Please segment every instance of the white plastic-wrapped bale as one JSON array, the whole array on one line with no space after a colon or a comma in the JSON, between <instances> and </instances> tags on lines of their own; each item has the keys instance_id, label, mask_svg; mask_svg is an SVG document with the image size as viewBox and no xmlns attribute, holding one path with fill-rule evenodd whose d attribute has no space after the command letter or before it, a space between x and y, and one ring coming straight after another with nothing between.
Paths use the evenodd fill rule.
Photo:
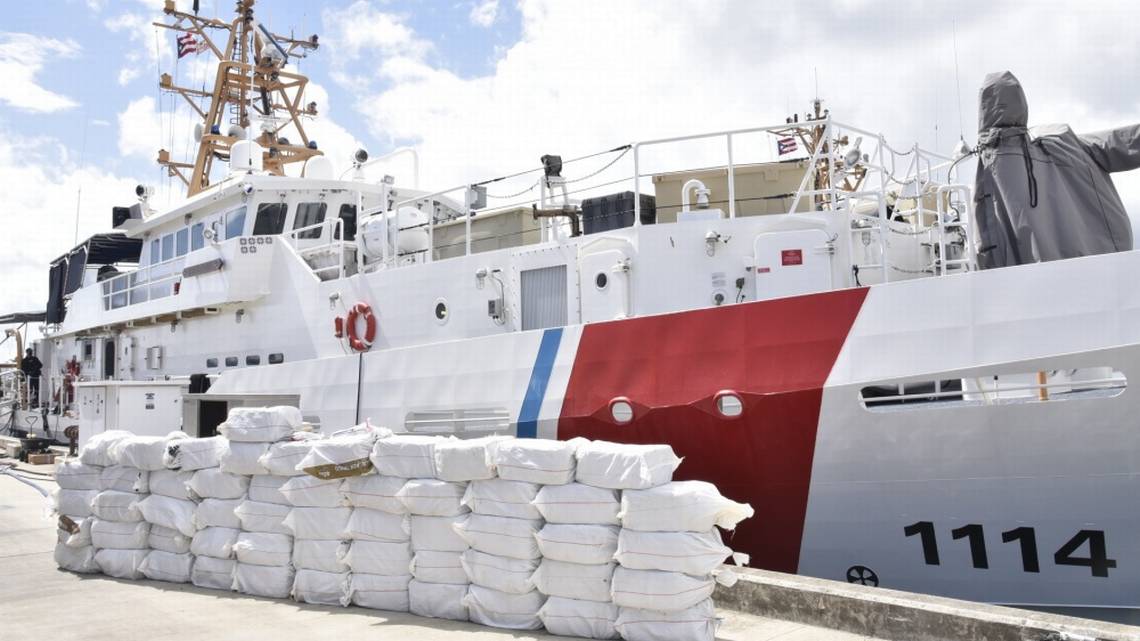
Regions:
<instances>
[{"instance_id":1,"label":"white plastic-wrapped bale","mask_svg":"<svg viewBox=\"0 0 1140 641\"><path fill-rule=\"evenodd\" d=\"M209 527L222 527L236 529L241 529L241 522L235 512L236 508L242 503L244 499L223 499L205 498L196 506L194 517L195 528L202 529Z\"/></svg>"},{"instance_id":2,"label":"white plastic-wrapped bale","mask_svg":"<svg viewBox=\"0 0 1140 641\"><path fill-rule=\"evenodd\" d=\"M292 595L295 601L323 605L336 605L345 606L349 605L350 576L346 573L334 573L308 569L297 569L295 575L292 591Z\"/></svg>"},{"instance_id":3,"label":"white plastic-wrapped bale","mask_svg":"<svg viewBox=\"0 0 1140 641\"><path fill-rule=\"evenodd\" d=\"M57 464L55 471L55 479L60 489L69 490L100 490L100 479L102 471L102 467L86 464L77 459L71 459Z\"/></svg>"},{"instance_id":4,"label":"white plastic-wrapped bale","mask_svg":"<svg viewBox=\"0 0 1140 641\"><path fill-rule=\"evenodd\" d=\"M84 445L79 454L81 462L87 465L105 467L118 465L118 461L113 455L113 447L118 441L133 436L130 432L123 430L109 430L90 437Z\"/></svg>"},{"instance_id":5,"label":"white plastic-wrapped bale","mask_svg":"<svg viewBox=\"0 0 1140 641\"><path fill-rule=\"evenodd\" d=\"M398 514L407 514L407 509L396 495L403 488L407 480L399 477L385 476L375 474L346 478L341 488L348 505L360 508L368 508Z\"/></svg>"},{"instance_id":6,"label":"white plastic-wrapped bale","mask_svg":"<svg viewBox=\"0 0 1140 641\"><path fill-rule=\"evenodd\" d=\"M132 435L127 438L116 441L112 447L112 456L117 460L118 464L143 470L152 471L166 469L163 460L166 447L170 441L188 438L185 434L179 431L175 431L163 436L146 436Z\"/></svg>"},{"instance_id":7,"label":"white plastic-wrapped bale","mask_svg":"<svg viewBox=\"0 0 1140 641\"><path fill-rule=\"evenodd\" d=\"M377 440L371 454L371 460L379 474L409 479L418 478L437 478L434 451L436 445L447 440L443 437L435 436L399 434L391 437Z\"/></svg>"},{"instance_id":8,"label":"white plastic-wrapped bale","mask_svg":"<svg viewBox=\"0 0 1140 641\"><path fill-rule=\"evenodd\" d=\"M650 570L635 570L618 566L613 574L611 595L614 603L620 607L671 612L685 610L695 606L712 595L716 584L712 577L696 577L681 573Z\"/></svg>"},{"instance_id":9,"label":"white plastic-wrapped bale","mask_svg":"<svg viewBox=\"0 0 1140 641\"><path fill-rule=\"evenodd\" d=\"M227 441L225 449L219 454L219 468L226 473L250 476L265 475L269 473L260 462L260 458L266 454L271 444L259 442L254 443Z\"/></svg>"},{"instance_id":10,"label":"white plastic-wrapped bale","mask_svg":"<svg viewBox=\"0 0 1140 641\"><path fill-rule=\"evenodd\" d=\"M619 614L619 608L611 603L578 600L549 596L538 614L548 632L555 635L600 639L616 639L620 636L614 626ZM672 641L672 637L664 637L658 641Z\"/></svg>"},{"instance_id":11,"label":"white plastic-wrapped bale","mask_svg":"<svg viewBox=\"0 0 1140 641\"><path fill-rule=\"evenodd\" d=\"M642 531L674 532L678 531L707 532L715 526L731 530L741 521L752 516L754 512L750 505L738 503L722 496L713 484L701 481L679 481L644 490L627 490L622 492L620 516L623 528Z\"/></svg>"},{"instance_id":12,"label":"white plastic-wrapped bale","mask_svg":"<svg viewBox=\"0 0 1140 641\"><path fill-rule=\"evenodd\" d=\"M102 520L122 522L137 522L143 520L142 515L138 508L138 503L147 496L131 493L108 490L97 493L91 500L91 513Z\"/></svg>"},{"instance_id":13,"label":"white plastic-wrapped bale","mask_svg":"<svg viewBox=\"0 0 1140 641\"><path fill-rule=\"evenodd\" d=\"M281 493L280 489L291 477L267 475L257 475L249 477L248 499L253 501L287 506L291 505L285 495Z\"/></svg>"},{"instance_id":14,"label":"white plastic-wrapped bale","mask_svg":"<svg viewBox=\"0 0 1140 641\"><path fill-rule=\"evenodd\" d=\"M374 468L370 458L374 443L378 439L390 437L393 433L386 428L372 426L367 422L333 434L328 438L318 441L295 466L297 470L321 479L336 479L366 474Z\"/></svg>"},{"instance_id":15,"label":"white plastic-wrapped bale","mask_svg":"<svg viewBox=\"0 0 1140 641\"><path fill-rule=\"evenodd\" d=\"M455 530L463 540L472 548L493 555L521 559L539 559L541 555L534 535L544 526L542 520L529 520L471 514L466 521L454 524Z\"/></svg>"},{"instance_id":16,"label":"white plastic-wrapped bale","mask_svg":"<svg viewBox=\"0 0 1140 641\"><path fill-rule=\"evenodd\" d=\"M469 510L461 501L466 490L466 483L450 482L434 479L425 479L411 478L397 493L397 497L410 514L425 516L457 516Z\"/></svg>"},{"instance_id":17,"label":"white plastic-wrapped bale","mask_svg":"<svg viewBox=\"0 0 1140 641\"><path fill-rule=\"evenodd\" d=\"M149 472L126 466L115 465L103 468L99 481L99 489L104 491L109 490L142 494L149 493Z\"/></svg>"},{"instance_id":18,"label":"white plastic-wrapped bale","mask_svg":"<svg viewBox=\"0 0 1140 641\"><path fill-rule=\"evenodd\" d=\"M468 613L467 608L463 601L468 591L468 584L458 585L423 582L413 579L408 583L409 608L410 612L419 616L448 619L462 621L468 621Z\"/></svg>"},{"instance_id":19,"label":"white plastic-wrapped bale","mask_svg":"<svg viewBox=\"0 0 1140 641\"><path fill-rule=\"evenodd\" d=\"M237 499L245 497L249 491L250 477L223 472L219 467L200 469L194 472L189 482L189 487L195 496L200 498Z\"/></svg>"},{"instance_id":20,"label":"white plastic-wrapped bale","mask_svg":"<svg viewBox=\"0 0 1140 641\"><path fill-rule=\"evenodd\" d=\"M177 470L192 471L219 466L222 453L227 449L227 440L221 436L212 437L179 439L171 441L166 446L163 457L163 463L166 468Z\"/></svg>"},{"instance_id":21,"label":"white plastic-wrapped bale","mask_svg":"<svg viewBox=\"0 0 1140 641\"><path fill-rule=\"evenodd\" d=\"M471 515L462 515L453 517L410 516L410 526L412 546L414 551L426 550L437 551L464 552L469 546L467 541L459 534L455 528L465 523Z\"/></svg>"},{"instance_id":22,"label":"white plastic-wrapped bale","mask_svg":"<svg viewBox=\"0 0 1140 641\"><path fill-rule=\"evenodd\" d=\"M236 563L233 559L224 559L207 556L196 556L191 573L191 581L193 585L204 588L222 590L231 590L233 585L233 576Z\"/></svg>"},{"instance_id":23,"label":"white plastic-wrapped bale","mask_svg":"<svg viewBox=\"0 0 1140 641\"><path fill-rule=\"evenodd\" d=\"M544 558L533 576L533 582L538 590L545 595L586 601L611 602L611 582L616 567L616 563L594 564L585 564L571 563Z\"/></svg>"},{"instance_id":24,"label":"white plastic-wrapped bale","mask_svg":"<svg viewBox=\"0 0 1140 641\"><path fill-rule=\"evenodd\" d=\"M270 474L278 476L297 476L305 473L296 469L298 464L308 455L318 437L307 433L297 433L296 437L305 436L301 438L278 442L271 445L265 454L260 457L259 462Z\"/></svg>"},{"instance_id":25,"label":"white plastic-wrapped bale","mask_svg":"<svg viewBox=\"0 0 1140 641\"><path fill-rule=\"evenodd\" d=\"M154 580L177 583L188 583L191 579L191 572L194 561L194 556L188 553L177 554L160 550L151 550L142 561L139 567L139 571L148 578Z\"/></svg>"},{"instance_id":26,"label":"white plastic-wrapped bale","mask_svg":"<svg viewBox=\"0 0 1140 641\"><path fill-rule=\"evenodd\" d=\"M95 559L96 549L90 545L78 547L71 547L64 545L56 545L54 552L54 559L58 567L72 572L89 574L97 573L101 571Z\"/></svg>"},{"instance_id":27,"label":"white plastic-wrapped bale","mask_svg":"<svg viewBox=\"0 0 1140 641\"><path fill-rule=\"evenodd\" d=\"M608 525L553 524L548 522L535 536L538 547L543 557L565 562L581 564L603 564L611 562L618 547L620 528Z\"/></svg>"},{"instance_id":28,"label":"white plastic-wrapped bale","mask_svg":"<svg viewBox=\"0 0 1140 641\"><path fill-rule=\"evenodd\" d=\"M476 513L486 515L520 519L537 520L543 517L533 503L542 486L534 483L499 479L472 481L462 499L463 504Z\"/></svg>"},{"instance_id":29,"label":"white plastic-wrapped bale","mask_svg":"<svg viewBox=\"0 0 1140 641\"><path fill-rule=\"evenodd\" d=\"M218 433L233 442L275 442L289 437L303 426L302 414L298 408L287 406L257 408L243 407L230 409L226 420L218 426Z\"/></svg>"},{"instance_id":30,"label":"white plastic-wrapped bale","mask_svg":"<svg viewBox=\"0 0 1140 641\"><path fill-rule=\"evenodd\" d=\"M233 510L241 523L241 529L248 532L273 533L291 535L291 531L282 522L291 510L290 506L244 500Z\"/></svg>"},{"instance_id":31,"label":"white plastic-wrapped bale","mask_svg":"<svg viewBox=\"0 0 1140 641\"><path fill-rule=\"evenodd\" d=\"M404 575L408 574L413 554L410 541L395 542L360 540L354 540L344 550L343 562L355 573L394 576Z\"/></svg>"},{"instance_id":32,"label":"white plastic-wrapped bale","mask_svg":"<svg viewBox=\"0 0 1140 641\"><path fill-rule=\"evenodd\" d=\"M408 584L413 579L409 574L391 576L361 573L353 571L350 576L350 598L352 604L366 608L400 612L407 612L409 608Z\"/></svg>"},{"instance_id":33,"label":"white plastic-wrapped bale","mask_svg":"<svg viewBox=\"0 0 1140 641\"><path fill-rule=\"evenodd\" d=\"M238 529L214 526L202 529L195 533L191 541L190 550L194 555L211 557L219 559L234 559L234 546L242 533Z\"/></svg>"},{"instance_id":34,"label":"white plastic-wrapped bale","mask_svg":"<svg viewBox=\"0 0 1140 641\"><path fill-rule=\"evenodd\" d=\"M347 507L294 507L285 518L283 524L290 530L294 537L301 539L330 540L339 540L345 537L349 519L352 515L354 509Z\"/></svg>"},{"instance_id":35,"label":"white plastic-wrapped bale","mask_svg":"<svg viewBox=\"0 0 1140 641\"><path fill-rule=\"evenodd\" d=\"M193 519L196 506L194 502L155 494L152 494L138 502L137 509L142 515L144 520L151 524L175 530L191 538L196 530Z\"/></svg>"},{"instance_id":36,"label":"white plastic-wrapped bale","mask_svg":"<svg viewBox=\"0 0 1140 641\"><path fill-rule=\"evenodd\" d=\"M148 474L148 488L150 494L185 500L190 500L196 497L189 488L190 481L195 472L190 471L182 471L165 469L153 471Z\"/></svg>"},{"instance_id":37,"label":"white plastic-wrapped bale","mask_svg":"<svg viewBox=\"0 0 1140 641\"><path fill-rule=\"evenodd\" d=\"M176 530L152 524L148 531L147 546L153 550L158 550L175 554L184 554L190 552L192 538Z\"/></svg>"},{"instance_id":38,"label":"white plastic-wrapped bale","mask_svg":"<svg viewBox=\"0 0 1140 641\"><path fill-rule=\"evenodd\" d=\"M501 442L495 449L495 464L500 478L549 485L561 485L573 482L575 475L575 452L585 439L576 438L568 441L561 441L542 439L518 439Z\"/></svg>"},{"instance_id":39,"label":"white plastic-wrapped bale","mask_svg":"<svg viewBox=\"0 0 1140 641\"><path fill-rule=\"evenodd\" d=\"M706 599L687 609L669 612L621 607L614 626L625 641L715 641L717 622L714 605L711 599Z\"/></svg>"},{"instance_id":40,"label":"white plastic-wrapped bale","mask_svg":"<svg viewBox=\"0 0 1140 641\"><path fill-rule=\"evenodd\" d=\"M52 492L55 512L75 518L83 518L92 515L92 505L99 492L95 490L57 489Z\"/></svg>"},{"instance_id":41,"label":"white plastic-wrapped bale","mask_svg":"<svg viewBox=\"0 0 1140 641\"><path fill-rule=\"evenodd\" d=\"M349 571L349 567L345 561L350 544L346 541L334 540L315 540L295 538L293 544L292 563L295 568L331 573L345 573ZM407 572L407 565L403 570Z\"/></svg>"},{"instance_id":42,"label":"white plastic-wrapped bale","mask_svg":"<svg viewBox=\"0 0 1140 641\"><path fill-rule=\"evenodd\" d=\"M682 461L668 444L641 445L637 444L623 444L604 441L590 441L581 444L576 453L576 481L587 485L612 489L645 489L658 486L671 481L673 474Z\"/></svg>"},{"instance_id":43,"label":"white plastic-wrapped bale","mask_svg":"<svg viewBox=\"0 0 1140 641\"><path fill-rule=\"evenodd\" d=\"M510 439L512 437L495 435L471 439L449 439L438 442L434 449L436 476L441 480L457 482L492 479L496 476L495 465L495 450L499 444Z\"/></svg>"},{"instance_id":44,"label":"white plastic-wrapped bale","mask_svg":"<svg viewBox=\"0 0 1140 641\"><path fill-rule=\"evenodd\" d=\"M302 476L290 477L280 487L278 491L293 507L336 507L344 505L344 498L341 492L342 478L326 479L306 475Z\"/></svg>"},{"instance_id":45,"label":"white plastic-wrapped bale","mask_svg":"<svg viewBox=\"0 0 1140 641\"><path fill-rule=\"evenodd\" d=\"M618 517L621 506L619 492L611 489L593 487L577 483L571 483L565 485L541 487L533 502L534 506L548 523L577 524L605 524L620 525L621 521Z\"/></svg>"},{"instance_id":46,"label":"white plastic-wrapped bale","mask_svg":"<svg viewBox=\"0 0 1140 641\"><path fill-rule=\"evenodd\" d=\"M145 548L137 549L113 549L109 548L97 549L95 553L95 561L103 574L117 578L136 580L144 577L139 568L146 556L151 551Z\"/></svg>"},{"instance_id":47,"label":"white plastic-wrapped bale","mask_svg":"<svg viewBox=\"0 0 1140 641\"><path fill-rule=\"evenodd\" d=\"M642 570L657 570L683 573L698 576L710 575L726 558L733 556L733 551L723 544L719 530L714 528L704 533L690 532L645 532L623 529L619 535L615 558L623 567ZM747 557L738 556L742 563Z\"/></svg>"},{"instance_id":48,"label":"white plastic-wrapped bale","mask_svg":"<svg viewBox=\"0 0 1140 641\"><path fill-rule=\"evenodd\" d=\"M545 601L545 596L535 590L524 594L512 594L473 584L462 602L467 607L469 619L473 622L498 628L521 630L537 630L543 628L538 613Z\"/></svg>"},{"instance_id":49,"label":"white plastic-wrapped bale","mask_svg":"<svg viewBox=\"0 0 1140 641\"><path fill-rule=\"evenodd\" d=\"M97 518L91 524L91 544L98 549L150 549L148 540L150 525L144 521L126 522L109 521Z\"/></svg>"},{"instance_id":50,"label":"white plastic-wrapped bale","mask_svg":"<svg viewBox=\"0 0 1140 641\"><path fill-rule=\"evenodd\" d=\"M539 559L517 559L487 554L470 548L461 554L461 565L470 583L504 592L516 594L524 594L536 589L532 577L539 565Z\"/></svg>"},{"instance_id":51,"label":"white plastic-wrapped bale","mask_svg":"<svg viewBox=\"0 0 1140 641\"><path fill-rule=\"evenodd\" d=\"M420 550L415 552L410 567L411 575L421 582L465 585L470 582L462 565L462 552Z\"/></svg>"},{"instance_id":52,"label":"white plastic-wrapped bale","mask_svg":"<svg viewBox=\"0 0 1140 641\"><path fill-rule=\"evenodd\" d=\"M365 508L356 508L351 511L345 530L346 539L385 542L406 542L410 539L412 528L408 515L398 514Z\"/></svg>"},{"instance_id":53,"label":"white plastic-wrapped bale","mask_svg":"<svg viewBox=\"0 0 1140 641\"><path fill-rule=\"evenodd\" d=\"M232 586L234 590L246 594L270 598L288 598L292 592L294 576L294 570L290 565L278 566L272 566L249 564L238 561L234 565Z\"/></svg>"},{"instance_id":54,"label":"white plastic-wrapped bale","mask_svg":"<svg viewBox=\"0 0 1140 641\"><path fill-rule=\"evenodd\" d=\"M241 532L232 546L236 558L241 564L268 566L289 566L291 561L293 540L289 535L280 534Z\"/></svg>"}]
</instances>

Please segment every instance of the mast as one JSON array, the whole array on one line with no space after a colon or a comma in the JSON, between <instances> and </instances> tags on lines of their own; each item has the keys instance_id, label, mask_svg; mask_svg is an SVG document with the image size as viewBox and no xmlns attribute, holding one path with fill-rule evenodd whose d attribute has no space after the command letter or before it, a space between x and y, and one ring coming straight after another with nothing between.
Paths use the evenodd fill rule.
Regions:
<instances>
[{"instance_id":1,"label":"mast","mask_svg":"<svg viewBox=\"0 0 1140 641\"><path fill-rule=\"evenodd\" d=\"M201 135L196 135L198 147L192 162L172 159L168 150L160 148L157 160L172 177L177 177L187 186L187 195L191 196L209 187L213 160L228 160L231 146L240 140L247 139L257 142L263 149L263 167L271 174L284 175L285 166L322 154L305 133L302 117L317 115L316 102L302 104L308 77L284 69L291 58L302 58L319 47L317 35L300 40L271 33L254 19L254 0L236 0L235 17L231 23L177 10L174 0L165 0L164 9L168 22L154 22L155 26L192 36L199 52L207 50L219 60L213 87L209 90L176 86L169 74L162 74L159 85L162 90L182 96L200 117ZM291 125L300 139L292 142L280 134ZM205 110L195 102L195 98L208 98Z\"/></svg>"}]
</instances>

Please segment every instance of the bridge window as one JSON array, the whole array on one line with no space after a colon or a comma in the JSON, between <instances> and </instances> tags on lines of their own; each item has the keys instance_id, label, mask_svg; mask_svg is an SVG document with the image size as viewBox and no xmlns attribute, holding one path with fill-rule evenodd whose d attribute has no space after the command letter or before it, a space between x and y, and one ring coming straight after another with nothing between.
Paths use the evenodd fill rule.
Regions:
<instances>
[{"instance_id":1,"label":"bridge window","mask_svg":"<svg viewBox=\"0 0 1140 641\"><path fill-rule=\"evenodd\" d=\"M323 222L325 218L327 207L326 203L322 202L311 202L309 203L300 203L297 208L293 228L295 230L313 226ZM316 228L301 232L297 236L298 239L315 239L320 237L322 232L322 228Z\"/></svg>"},{"instance_id":2,"label":"bridge window","mask_svg":"<svg viewBox=\"0 0 1140 641\"><path fill-rule=\"evenodd\" d=\"M245 208L244 207L228 212L225 217L225 221L226 239L241 236L244 230Z\"/></svg>"},{"instance_id":3,"label":"bridge window","mask_svg":"<svg viewBox=\"0 0 1140 641\"><path fill-rule=\"evenodd\" d=\"M176 232L176 256L182 256L189 252L189 228L183 228Z\"/></svg>"},{"instance_id":4,"label":"bridge window","mask_svg":"<svg viewBox=\"0 0 1140 641\"><path fill-rule=\"evenodd\" d=\"M203 234L205 226L204 222L197 222L191 228L190 233L191 251L195 251L204 247L205 241Z\"/></svg>"},{"instance_id":5,"label":"bridge window","mask_svg":"<svg viewBox=\"0 0 1140 641\"><path fill-rule=\"evenodd\" d=\"M162 237L162 262L170 260L175 257L174 250L175 249L174 242L174 234L168 234Z\"/></svg>"},{"instance_id":6,"label":"bridge window","mask_svg":"<svg viewBox=\"0 0 1140 641\"><path fill-rule=\"evenodd\" d=\"M252 233L252 235L274 235L283 233L288 206L284 203L262 203L258 208Z\"/></svg>"}]
</instances>

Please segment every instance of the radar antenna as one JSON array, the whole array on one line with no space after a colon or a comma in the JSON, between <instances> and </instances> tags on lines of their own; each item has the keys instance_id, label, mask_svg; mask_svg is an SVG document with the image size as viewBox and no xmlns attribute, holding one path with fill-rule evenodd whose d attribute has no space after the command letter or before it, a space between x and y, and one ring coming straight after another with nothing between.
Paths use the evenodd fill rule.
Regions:
<instances>
[{"instance_id":1,"label":"radar antenna","mask_svg":"<svg viewBox=\"0 0 1140 641\"><path fill-rule=\"evenodd\" d=\"M260 144L263 150L263 168L271 174L283 175L285 166L322 154L305 133L302 116L316 116L318 106L313 102L302 104L308 77L284 68L292 58L302 58L319 47L317 35L301 40L272 33L254 19L254 0L236 0L235 19L227 22L177 10L174 0L165 0L164 9L168 22L154 22L155 26L192 36L199 51L207 51L219 59L212 90L176 86L169 74L162 74L158 85L164 91L182 96L200 117L201 133L193 163L174 160L167 149L159 149L157 160L171 177L178 177L187 186L187 195L191 196L209 187L214 159L228 161L231 145L246 138ZM280 134L290 125L300 140L291 142ZM208 105L203 109L194 98L208 98ZM251 130L255 119L261 122L256 136Z\"/></svg>"}]
</instances>

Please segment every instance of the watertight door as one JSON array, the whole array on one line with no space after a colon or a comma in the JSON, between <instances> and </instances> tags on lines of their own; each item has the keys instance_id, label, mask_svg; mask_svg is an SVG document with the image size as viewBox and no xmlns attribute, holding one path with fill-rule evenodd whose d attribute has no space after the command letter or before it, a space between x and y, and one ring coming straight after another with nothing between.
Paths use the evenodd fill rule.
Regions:
<instances>
[{"instance_id":1,"label":"watertight door","mask_svg":"<svg viewBox=\"0 0 1140 641\"><path fill-rule=\"evenodd\" d=\"M832 286L831 250L828 236L823 230L802 230L759 234L754 241L754 266L755 300L762 300L830 290Z\"/></svg>"},{"instance_id":2,"label":"watertight door","mask_svg":"<svg viewBox=\"0 0 1140 641\"><path fill-rule=\"evenodd\" d=\"M629 255L621 249L607 249L583 255L579 260L582 322L592 322L627 318L630 314L630 284Z\"/></svg>"}]
</instances>

